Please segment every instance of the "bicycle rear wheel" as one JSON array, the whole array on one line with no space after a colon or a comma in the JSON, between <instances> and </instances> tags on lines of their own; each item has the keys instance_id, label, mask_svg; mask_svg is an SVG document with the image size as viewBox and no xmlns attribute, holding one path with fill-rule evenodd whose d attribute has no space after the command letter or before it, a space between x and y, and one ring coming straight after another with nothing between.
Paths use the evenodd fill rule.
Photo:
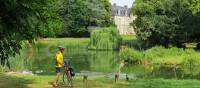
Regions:
<instances>
[{"instance_id":1,"label":"bicycle rear wheel","mask_svg":"<svg viewBox=\"0 0 200 88\"><path fill-rule=\"evenodd\" d=\"M73 86L73 79L72 78L68 78L67 74L65 72L63 75L63 81L64 85L71 86Z\"/></svg>"},{"instance_id":2,"label":"bicycle rear wheel","mask_svg":"<svg viewBox=\"0 0 200 88\"><path fill-rule=\"evenodd\" d=\"M67 76L65 72L62 77L63 83L66 84L67 84Z\"/></svg>"}]
</instances>

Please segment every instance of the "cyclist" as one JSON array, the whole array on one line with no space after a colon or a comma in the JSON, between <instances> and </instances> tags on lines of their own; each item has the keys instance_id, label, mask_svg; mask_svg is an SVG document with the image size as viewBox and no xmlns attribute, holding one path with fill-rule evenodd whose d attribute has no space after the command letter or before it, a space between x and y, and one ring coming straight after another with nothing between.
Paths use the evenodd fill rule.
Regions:
<instances>
[{"instance_id":1,"label":"cyclist","mask_svg":"<svg viewBox=\"0 0 200 88\"><path fill-rule=\"evenodd\" d=\"M54 87L57 87L58 85L58 81L60 77L61 73L61 68L64 67L63 58L64 47L62 46L58 46L58 52L57 52L55 57L56 63L56 73L55 80L53 84Z\"/></svg>"}]
</instances>

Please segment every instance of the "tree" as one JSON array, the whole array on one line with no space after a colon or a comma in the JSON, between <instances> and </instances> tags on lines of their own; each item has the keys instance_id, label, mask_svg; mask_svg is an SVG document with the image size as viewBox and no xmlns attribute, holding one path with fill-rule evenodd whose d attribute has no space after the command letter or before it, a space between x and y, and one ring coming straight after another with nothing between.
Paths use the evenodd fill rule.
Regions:
<instances>
[{"instance_id":1,"label":"tree","mask_svg":"<svg viewBox=\"0 0 200 88\"><path fill-rule=\"evenodd\" d=\"M189 0L136 0L133 6L133 14L136 15L137 15L137 19L133 22L133 25L135 28L136 33L139 39L145 41L146 43L155 45L156 44L160 44L166 46L167 48L169 44L173 44L178 45L185 42L188 42L189 35L191 34L190 29L187 28L190 27L189 24L191 21L192 16L193 18L192 12L189 8L191 3L190 4Z\"/></svg>"},{"instance_id":2,"label":"tree","mask_svg":"<svg viewBox=\"0 0 200 88\"><path fill-rule=\"evenodd\" d=\"M116 50L120 48L120 46L122 39L120 35L119 34L119 33L115 27L106 27L102 28L99 28L92 31L91 34L90 42L88 46L88 49L95 50Z\"/></svg>"},{"instance_id":3,"label":"tree","mask_svg":"<svg viewBox=\"0 0 200 88\"><path fill-rule=\"evenodd\" d=\"M106 15L104 17L104 21L102 25L103 26L108 26L106 27L113 25L111 26L115 25L112 18L112 14L111 5L109 1L107 0L100 0L103 4L105 8L106 12Z\"/></svg>"},{"instance_id":4,"label":"tree","mask_svg":"<svg viewBox=\"0 0 200 88\"><path fill-rule=\"evenodd\" d=\"M60 1L51 0L47 0L47 1L44 6L43 4L41 8L41 6L39 7L37 7L36 11L38 11L41 21L40 19L40 24L37 26L39 30L38 36L43 37L55 37L57 33L58 33L61 28L63 24L63 20L64 21L60 15L59 12L61 4L62 5Z\"/></svg>"},{"instance_id":5,"label":"tree","mask_svg":"<svg viewBox=\"0 0 200 88\"><path fill-rule=\"evenodd\" d=\"M22 45L22 41L29 40L30 43L32 40L40 35L41 36L44 34L46 36L44 32L46 32L46 34L48 34L47 32L53 32L55 27L57 29L61 26L55 23L61 23L61 20L54 9L54 8L49 7L56 3L56 1L52 0L0 0L0 48L0 61L2 65L6 65L5 64L9 65L8 60L8 58L11 56L15 56L17 53L18 55L21 48L22 48L21 43ZM56 22L55 20L56 18Z\"/></svg>"},{"instance_id":6,"label":"tree","mask_svg":"<svg viewBox=\"0 0 200 88\"><path fill-rule=\"evenodd\" d=\"M191 36L190 34L190 39L194 41L199 43L200 39L200 28L199 30L200 26L200 23L199 25L200 21L200 1L198 0L191 0L190 3L191 3L190 8L191 9L193 14L192 13L193 17L189 20L191 20L191 23L189 25L191 26L189 26L191 30L191 34L190 32Z\"/></svg>"},{"instance_id":7,"label":"tree","mask_svg":"<svg viewBox=\"0 0 200 88\"><path fill-rule=\"evenodd\" d=\"M60 32L60 36L69 36L78 37L89 36L89 27L92 26L99 26L103 27L104 26L108 26L111 24L112 24L110 4L109 4L108 0L70 0L66 2L65 1L63 2L64 4L61 10L61 14L63 17L65 21L65 23L64 27Z\"/></svg>"},{"instance_id":8,"label":"tree","mask_svg":"<svg viewBox=\"0 0 200 88\"><path fill-rule=\"evenodd\" d=\"M200 1L198 0L190 0L191 6L190 4L190 8L193 12L195 14L200 12Z\"/></svg>"}]
</instances>

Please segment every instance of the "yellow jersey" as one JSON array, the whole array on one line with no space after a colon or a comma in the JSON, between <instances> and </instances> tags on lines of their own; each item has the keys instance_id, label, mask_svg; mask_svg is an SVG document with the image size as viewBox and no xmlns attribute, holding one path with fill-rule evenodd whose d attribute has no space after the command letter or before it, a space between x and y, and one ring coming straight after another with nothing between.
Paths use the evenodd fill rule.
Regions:
<instances>
[{"instance_id":1,"label":"yellow jersey","mask_svg":"<svg viewBox=\"0 0 200 88\"><path fill-rule=\"evenodd\" d=\"M55 56L56 62L56 67L62 67L63 61L63 53L62 55L61 51L58 51L56 54L56 58Z\"/></svg>"}]
</instances>

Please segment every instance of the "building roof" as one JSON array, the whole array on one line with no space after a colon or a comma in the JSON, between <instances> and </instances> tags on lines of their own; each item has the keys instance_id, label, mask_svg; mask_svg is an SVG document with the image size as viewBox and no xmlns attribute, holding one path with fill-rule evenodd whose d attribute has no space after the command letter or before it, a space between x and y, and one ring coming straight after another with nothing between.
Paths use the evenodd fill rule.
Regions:
<instances>
[{"instance_id":1,"label":"building roof","mask_svg":"<svg viewBox=\"0 0 200 88\"><path fill-rule=\"evenodd\" d=\"M127 8L129 7L125 5L124 7L120 6L118 6L114 3L112 6L112 15L115 16L130 16L131 12L131 9L129 8Z\"/></svg>"}]
</instances>

